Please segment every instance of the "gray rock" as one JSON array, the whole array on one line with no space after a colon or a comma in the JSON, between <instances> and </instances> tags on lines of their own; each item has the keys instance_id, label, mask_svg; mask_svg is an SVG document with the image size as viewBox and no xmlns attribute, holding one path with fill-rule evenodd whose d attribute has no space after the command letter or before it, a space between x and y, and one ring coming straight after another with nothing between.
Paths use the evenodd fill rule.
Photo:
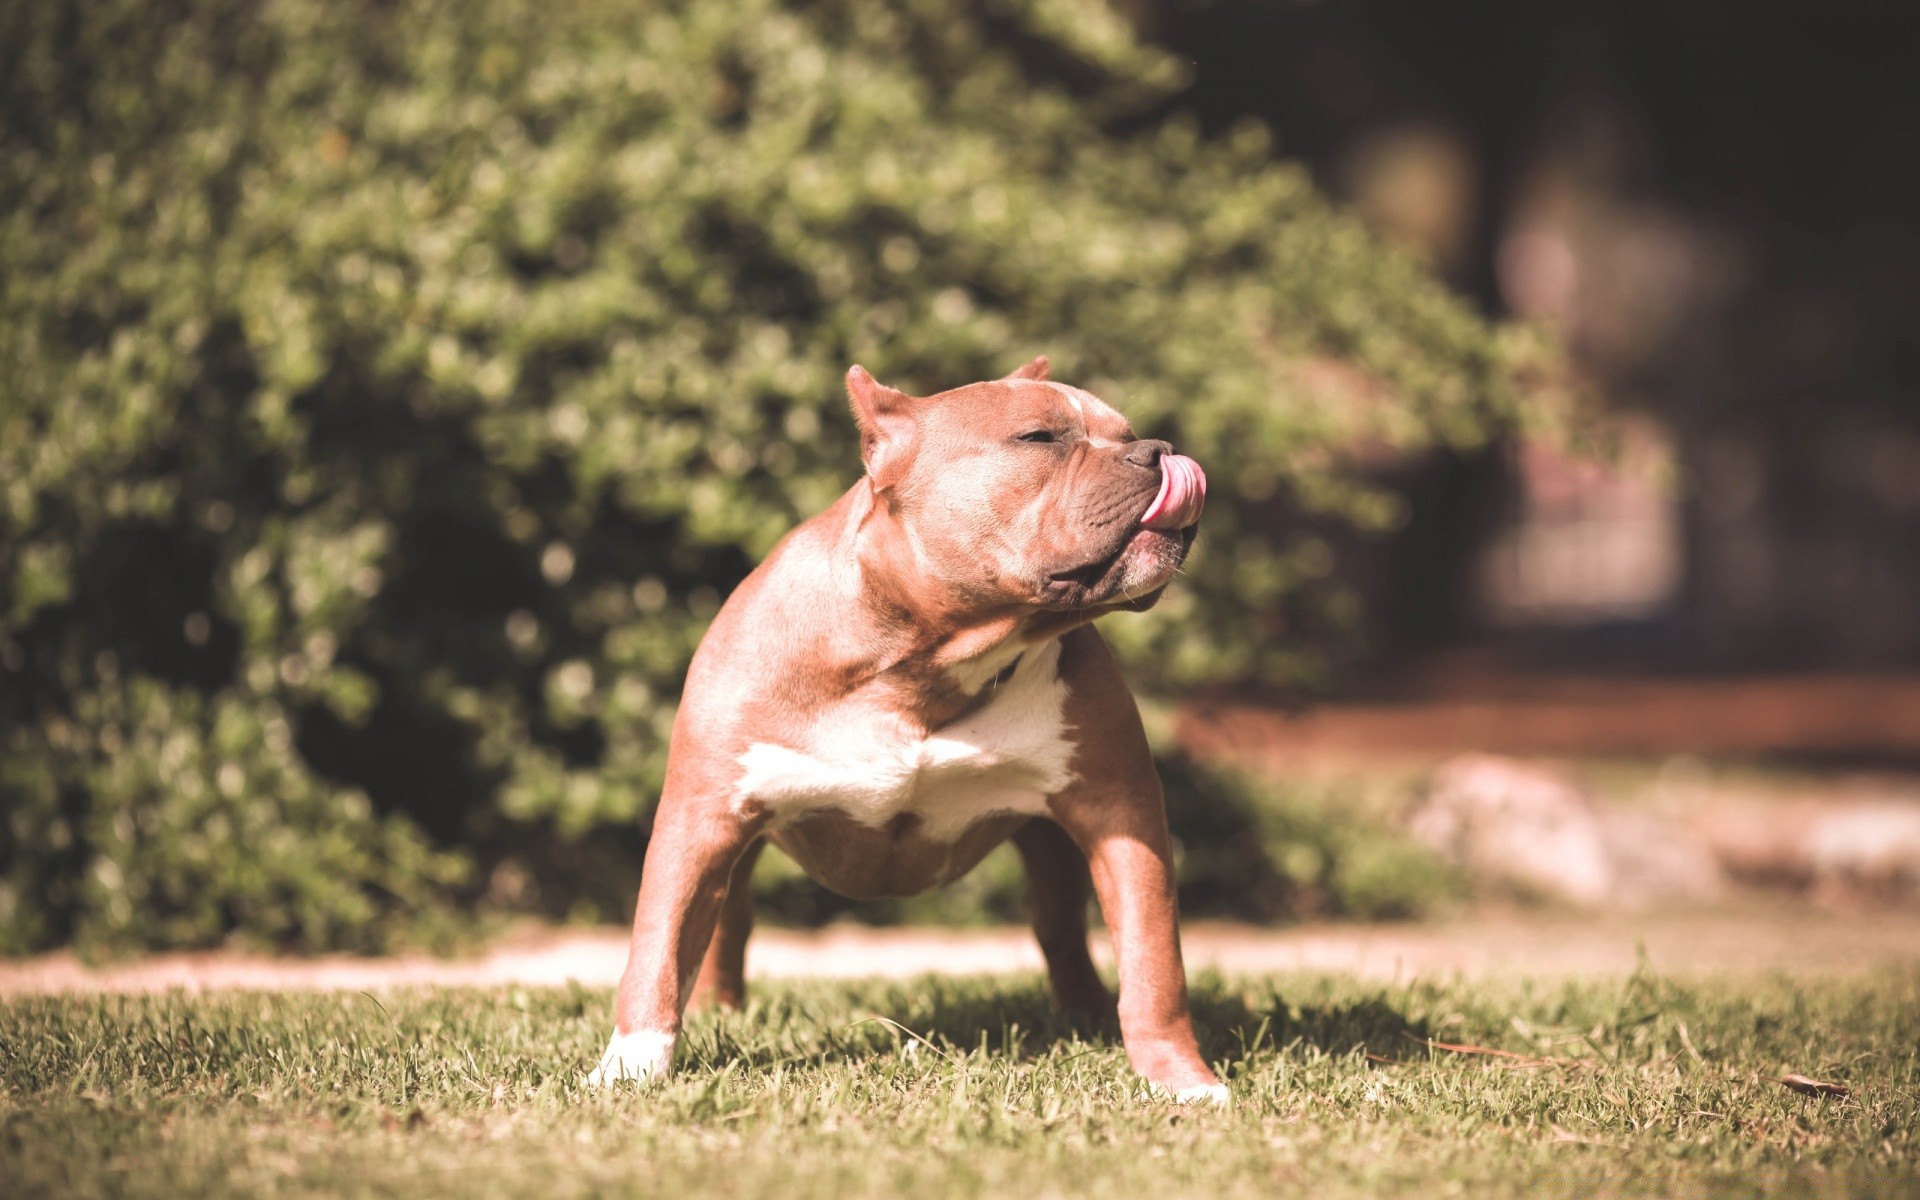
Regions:
<instances>
[{"instance_id":1,"label":"gray rock","mask_svg":"<svg viewBox=\"0 0 1920 1200\"><path fill-rule=\"evenodd\" d=\"M1466 755L1438 766L1422 801L1409 816L1408 829L1415 838L1484 884L1585 907L1638 906L1681 900L1711 899L1722 890L1722 873L1707 846L1683 828L1650 813L1606 810L1562 774L1538 765L1490 755Z\"/></svg>"},{"instance_id":2,"label":"gray rock","mask_svg":"<svg viewBox=\"0 0 1920 1200\"><path fill-rule=\"evenodd\" d=\"M1890 899L1908 897L1920 892L1920 805L1888 801L1855 803L1822 814L1813 821L1807 841L1807 858L1816 887L1829 893L1856 894Z\"/></svg>"}]
</instances>

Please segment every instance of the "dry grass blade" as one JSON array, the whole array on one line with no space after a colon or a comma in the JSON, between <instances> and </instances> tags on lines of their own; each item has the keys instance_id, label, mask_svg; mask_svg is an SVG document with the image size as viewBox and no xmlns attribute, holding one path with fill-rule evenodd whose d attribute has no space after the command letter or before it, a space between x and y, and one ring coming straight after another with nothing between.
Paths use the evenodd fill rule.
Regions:
<instances>
[{"instance_id":1,"label":"dry grass blade","mask_svg":"<svg viewBox=\"0 0 1920 1200\"><path fill-rule=\"evenodd\" d=\"M925 1037L897 1021L884 1016L874 1015L851 1022L842 1029L849 1030L863 1024L878 1023L891 1027L909 1039L908 1048L917 1045L923 1046L945 1060L952 1062L952 1057Z\"/></svg>"},{"instance_id":2,"label":"dry grass blade","mask_svg":"<svg viewBox=\"0 0 1920 1200\"><path fill-rule=\"evenodd\" d=\"M1676 1025L1679 1038L1685 1051L1696 1065L1705 1066L1705 1060L1692 1041L1689 1030L1685 1021L1677 1021Z\"/></svg>"},{"instance_id":3,"label":"dry grass blade","mask_svg":"<svg viewBox=\"0 0 1920 1200\"><path fill-rule=\"evenodd\" d=\"M1428 1048L1458 1054L1493 1058L1516 1067L1579 1066L1579 1060L1560 1057L1530 1055L1496 1048L1466 1044L1441 1042L1431 1039L1423 1039L1410 1034L1402 1034L1409 1039Z\"/></svg>"},{"instance_id":4,"label":"dry grass blade","mask_svg":"<svg viewBox=\"0 0 1920 1200\"><path fill-rule=\"evenodd\" d=\"M1579 1134L1556 1124L1550 1127L1553 1134L1553 1141L1558 1144L1569 1144L1593 1146L1618 1150L1626 1148L1622 1143L1612 1140Z\"/></svg>"}]
</instances>

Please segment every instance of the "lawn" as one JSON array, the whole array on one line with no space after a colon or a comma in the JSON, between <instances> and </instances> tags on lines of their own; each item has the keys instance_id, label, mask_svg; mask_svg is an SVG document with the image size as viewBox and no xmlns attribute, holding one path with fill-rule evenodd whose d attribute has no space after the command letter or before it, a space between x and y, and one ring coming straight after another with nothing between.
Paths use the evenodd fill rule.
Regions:
<instances>
[{"instance_id":1,"label":"lawn","mask_svg":"<svg viewBox=\"0 0 1920 1200\"><path fill-rule=\"evenodd\" d=\"M7 1195L168 1196L218 1194L783 1196L808 1197L1256 1196L1668 1194L1920 1195L1920 971L1894 971L1835 980L1625 977L1583 982L1417 981L1390 986L1319 975L1198 981L1196 1003L1208 1050L1235 1093L1230 1110L1184 1110L1148 1097L1130 1076L1116 1040L1054 1018L1037 979L1023 977L765 986L747 1012L695 1018L677 1079L652 1091L587 1092L578 1081L604 1042L610 995L582 988L17 999L0 1007L0 1191ZM1790 1073L1845 1085L1852 1095L1802 1095L1777 1081Z\"/></svg>"}]
</instances>

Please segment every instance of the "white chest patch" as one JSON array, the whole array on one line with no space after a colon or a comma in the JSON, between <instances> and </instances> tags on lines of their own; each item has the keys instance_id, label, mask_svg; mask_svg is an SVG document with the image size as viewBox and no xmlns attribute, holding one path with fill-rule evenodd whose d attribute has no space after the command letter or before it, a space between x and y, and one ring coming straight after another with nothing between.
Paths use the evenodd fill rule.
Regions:
<instances>
[{"instance_id":1,"label":"white chest patch","mask_svg":"<svg viewBox=\"0 0 1920 1200\"><path fill-rule=\"evenodd\" d=\"M876 829L903 813L919 817L921 834L936 841L951 841L978 820L998 814L1044 814L1046 797L1066 787L1073 748L1062 716L1067 687L1057 674L1058 642L1028 652L978 711L932 733L918 733L892 714L852 703L825 711L810 728L803 747L754 742L738 759L742 772L734 787L735 808L757 802L780 824L811 812L834 809Z\"/></svg>"}]
</instances>

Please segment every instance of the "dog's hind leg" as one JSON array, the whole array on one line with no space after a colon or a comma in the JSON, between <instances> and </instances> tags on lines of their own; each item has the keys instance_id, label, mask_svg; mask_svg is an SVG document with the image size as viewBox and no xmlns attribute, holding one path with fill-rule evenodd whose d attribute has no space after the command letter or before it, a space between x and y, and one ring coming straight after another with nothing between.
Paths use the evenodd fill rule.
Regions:
<instances>
[{"instance_id":1,"label":"dog's hind leg","mask_svg":"<svg viewBox=\"0 0 1920 1200\"><path fill-rule=\"evenodd\" d=\"M1063 1010L1108 1023L1116 1018L1116 1003L1095 969L1088 949L1088 907L1094 888L1085 855L1061 827L1051 820L1037 819L1022 827L1012 838L1023 860L1027 877L1027 903L1032 926L1044 957L1055 999Z\"/></svg>"},{"instance_id":2,"label":"dog's hind leg","mask_svg":"<svg viewBox=\"0 0 1920 1200\"><path fill-rule=\"evenodd\" d=\"M746 946L753 927L752 872L766 842L759 839L747 847L735 864L729 877L726 897L721 908L715 930L693 988L688 1007L699 1008L714 1005L737 1009L744 1003L745 991L744 970Z\"/></svg>"}]
</instances>

